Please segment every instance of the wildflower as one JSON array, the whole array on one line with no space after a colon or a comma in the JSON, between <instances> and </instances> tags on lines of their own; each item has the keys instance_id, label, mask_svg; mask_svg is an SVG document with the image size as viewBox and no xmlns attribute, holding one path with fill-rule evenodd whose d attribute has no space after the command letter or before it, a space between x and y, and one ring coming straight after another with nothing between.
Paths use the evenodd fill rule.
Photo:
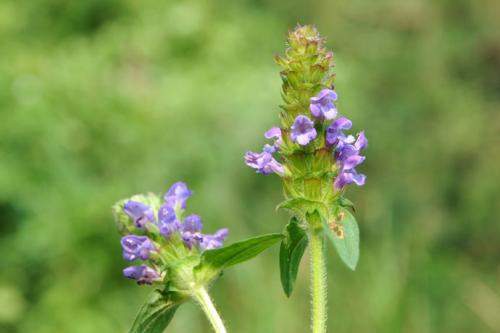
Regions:
<instances>
[{"instance_id":1,"label":"wildflower","mask_svg":"<svg viewBox=\"0 0 500 333\"><path fill-rule=\"evenodd\" d=\"M186 184L182 182L177 182L171 186L171 187L164 196L165 202L169 204L172 208L177 209L177 207L184 209L186 208L186 202L188 198L193 194L188 188Z\"/></svg>"},{"instance_id":2,"label":"wildflower","mask_svg":"<svg viewBox=\"0 0 500 333\"><path fill-rule=\"evenodd\" d=\"M314 127L314 123L307 117L303 115L296 116L296 119L291 127L291 131L290 136L292 142L296 142L301 145L304 146L308 144L317 137L317 133Z\"/></svg>"},{"instance_id":3,"label":"wildflower","mask_svg":"<svg viewBox=\"0 0 500 333\"><path fill-rule=\"evenodd\" d=\"M278 127L272 127L272 128L267 131L266 131L264 135L266 139L275 139L273 146L277 148L277 151L282 143L282 138L281 129Z\"/></svg>"},{"instance_id":4,"label":"wildflower","mask_svg":"<svg viewBox=\"0 0 500 333\"><path fill-rule=\"evenodd\" d=\"M269 147L264 147L264 151L262 153L248 152L245 155L245 163L249 166L257 170L257 172L266 175L273 173L280 175L284 174L284 169L281 163L277 162L274 158L271 152L273 148Z\"/></svg>"},{"instance_id":5,"label":"wildflower","mask_svg":"<svg viewBox=\"0 0 500 333\"><path fill-rule=\"evenodd\" d=\"M122 238L121 243L123 250L123 255L124 259L129 261L133 261L137 259L147 260L149 258L149 254L156 249L154 245L149 238L145 236L128 235L123 237Z\"/></svg>"},{"instance_id":6,"label":"wildflower","mask_svg":"<svg viewBox=\"0 0 500 333\"><path fill-rule=\"evenodd\" d=\"M136 280L138 284L152 284L160 279L160 274L154 269L145 265L138 266L130 266L124 269L123 273L125 277Z\"/></svg>"},{"instance_id":7,"label":"wildflower","mask_svg":"<svg viewBox=\"0 0 500 333\"><path fill-rule=\"evenodd\" d=\"M335 145L341 141L353 141L353 136L346 137L343 131L348 130L352 127L352 122L348 119L344 117L340 117L333 122L327 129L326 134L326 142L331 145Z\"/></svg>"},{"instance_id":8,"label":"wildflower","mask_svg":"<svg viewBox=\"0 0 500 333\"><path fill-rule=\"evenodd\" d=\"M155 221L154 217L154 213L152 209L147 205L143 203L137 201L129 200L124 204L123 210L129 217L133 219L137 227L145 227L146 223Z\"/></svg>"},{"instance_id":9,"label":"wildflower","mask_svg":"<svg viewBox=\"0 0 500 333\"><path fill-rule=\"evenodd\" d=\"M200 245L200 247L204 250L206 250L218 248L222 246L224 241L228 234L228 229L224 228L219 230L215 233L212 235L203 235Z\"/></svg>"},{"instance_id":10,"label":"wildflower","mask_svg":"<svg viewBox=\"0 0 500 333\"><path fill-rule=\"evenodd\" d=\"M335 118L337 114L337 110L334 103L337 99L337 94L334 90L328 89L322 89L319 94L314 97L310 98L310 109L311 113L314 117L319 119L324 118L331 120Z\"/></svg>"}]
</instances>

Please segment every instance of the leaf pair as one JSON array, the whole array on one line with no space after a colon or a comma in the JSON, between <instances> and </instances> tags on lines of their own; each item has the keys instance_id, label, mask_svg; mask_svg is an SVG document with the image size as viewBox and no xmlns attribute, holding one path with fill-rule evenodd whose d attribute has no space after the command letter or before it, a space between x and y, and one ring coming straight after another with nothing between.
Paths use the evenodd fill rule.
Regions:
<instances>
[{"instance_id":1,"label":"leaf pair","mask_svg":"<svg viewBox=\"0 0 500 333\"><path fill-rule=\"evenodd\" d=\"M327 209L323 203L311 201L306 199L297 198L283 202L278 208L284 208L291 211L294 215L284 230L285 238L282 242L280 249L280 269L281 281L284 292L289 298L292 293L300 263L303 255L308 244L308 238L306 227L312 228L307 222L307 215L318 213L321 221L321 228L335 248L340 258L350 269L355 270L359 259L359 230L354 216L344 207L347 206L352 207L352 203L345 198L338 206Z\"/></svg>"},{"instance_id":2,"label":"leaf pair","mask_svg":"<svg viewBox=\"0 0 500 333\"><path fill-rule=\"evenodd\" d=\"M220 275L224 269L251 259L284 238L282 234L269 234L234 243L228 246L212 250L208 250L202 253L199 264L194 267L195 274L197 278L197 282L202 285L207 285ZM138 314L129 333L162 333L170 322L179 306L185 301L185 298L173 298L167 287L165 292L155 291L151 300L144 304Z\"/></svg>"}]
</instances>

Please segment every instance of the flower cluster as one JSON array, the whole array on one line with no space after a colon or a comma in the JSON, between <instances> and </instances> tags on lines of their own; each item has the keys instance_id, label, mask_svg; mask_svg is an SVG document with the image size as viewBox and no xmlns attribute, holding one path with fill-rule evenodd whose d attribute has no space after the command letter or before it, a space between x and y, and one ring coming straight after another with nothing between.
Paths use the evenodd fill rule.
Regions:
<instances>
[{"instance_id":1,"label":"flower cluster","mask_svg":"<svg viewBox=\"0 0 500 333\"><path fill-rule=\"evenodd\" d=\"M162 200L156 196L151 194L147 196L136 196L115 205L116 214L124 214L132 226L126 229L128 233L122 237L121 244L123 251L123 258L128 261L142 260L148 263L135 266L130 266L124 269L123 273L125 277L136 280L140 284L150 284L164 280L165 271L182 259L189 256L195 255L207 250L221 247L228 234L228 229L221 229L213 234L202 234L202 221L200 216L194 214L184 217L187 199L193 194L184 182L176 182L165 194Z\"/></svg>"},{"instance_id":2,"label":"flower cluster","mask_svg":"<svg viewBox=\"0 0 500 333\"><path fill-rule=\"evenodd\" d=\"M366 159L360 153L368 144L363 131L356 136L344 134L352 127L352 122L347 118L339 116L336 104L338 97L333 84L335 76L333 72L333 53L323 46L324 41L313 26L299 26L289 33L288 44L284 57L276 56L276 62L283 68L280 73L282 80L282 95L284 103L280 114L281 127L274 127L265 134L266 138L275 139L274 145L265 145L261 153L247 152L245 156L245 163L262 174L276 173L283 179L285 198L303 198L314 201L328 201L332 203L340 197L347 184L365 185L366 177L356 171L356 167Z\"/></svg>"},{"instance_id":3,"label":"flower cluster","mask_svg":"<svg viewBox=\"0 0 500 333\"><path fill-rule=\"evenodd\" d=\"M360 132L356 138L351 135L347 135L343 132L352 128L352 122L344 116L336 118L338 113L335 103L337 99L337 94L333 89L324 88L317 95L310 98L309 110L311 118L306 115L300 114L295 118L289 132L289 138L290 142L304 148L317 139L318 135L317 127L322 128L327 121L334 120L330 125L326 124L326 131L324 131L324 139L325 147L329 149L336 164L338 172L334 182L334 189L339 190L352 183L360 186L364 185L367 176L357 173L355 167L364 161L365 157L360 155L361 151L367 146L367 139L364 132ZM279 152L282 141L281 129L274 127L264 134L267 139L276 138L274 145L265 144L262 153L246 152L245 161L247 165L257 170L258 173L267 174L274 173L284 176L284 166L273 157L273 153Z\"/></svg>"}]
</instances>

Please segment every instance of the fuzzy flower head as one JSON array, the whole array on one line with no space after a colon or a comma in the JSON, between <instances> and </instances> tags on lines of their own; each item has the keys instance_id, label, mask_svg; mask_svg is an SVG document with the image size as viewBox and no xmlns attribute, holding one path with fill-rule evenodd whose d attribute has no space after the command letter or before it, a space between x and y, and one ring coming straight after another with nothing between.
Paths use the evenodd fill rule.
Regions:
<instances>
[{"instance_id":1,"label":"fuzzy flower head","mask_svg":"<svg viewBox=\"0 0 500 333\"><path fill-rule=\"evenodd\" d=\"M122 204L114 205L122 210L122 215L118 214L120 219L124 216L130 219L140 234L129 233L124 235L121 240L123 258L128 261L142 260L144 264L127 267L123 272L125 277L136 280L140 284L150 284L163 281L166 277L164 273L169 267L170 262L175 263L184 258L199 255L206 250L222 247L224 241L228 234L228 229L221 229L214 234L206 234L202 233L203 224L200 216L193 214L184 217L187 199L191 196L191 192L185 183L177 182L169 189L163 197L163 203L158 197L146 196L134 196L134 200L127 200Z\"/></svg>"}]
</instances>

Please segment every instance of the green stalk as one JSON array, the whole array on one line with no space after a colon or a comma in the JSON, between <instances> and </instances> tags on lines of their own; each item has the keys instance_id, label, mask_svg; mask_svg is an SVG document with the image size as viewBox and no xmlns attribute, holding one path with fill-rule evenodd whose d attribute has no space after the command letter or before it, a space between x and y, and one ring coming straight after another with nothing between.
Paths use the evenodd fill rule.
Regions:
<instances>
[{"instance_id":1,"label":"green stalk","mask_svg":"<svg viewBox=\"0 0 500 333\"><path fill-rule=\"evenodd\" d=\"M227 332L225 328L224 324L215 307L210 297L205 288L202 287L194 291L193 296L199 304L210 322L213 328L216 333L225 333Z\"/></svg>"},{"instance_id":2,"label":"green stalk","mask_svg":"<svg viewBox=\"0 0 500 333\"><path fill-rule=\"evenodd\" d=\"M312 230L310 233L310 253L311 261L310 265L311 275L311 327L313 333L326 333L326 324L327 288L324 245L324 236L322 231L316 230Z\"/></svg>"}]
</instances>

